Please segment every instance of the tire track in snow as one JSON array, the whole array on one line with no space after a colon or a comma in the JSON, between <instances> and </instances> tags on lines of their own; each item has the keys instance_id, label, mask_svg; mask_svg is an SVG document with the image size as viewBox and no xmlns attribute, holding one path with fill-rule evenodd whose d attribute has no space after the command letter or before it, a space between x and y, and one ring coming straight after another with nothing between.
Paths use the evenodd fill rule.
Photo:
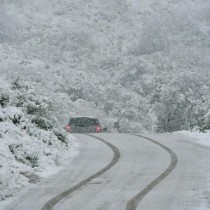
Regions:
<instances>
[{"instance_id":1,"label":"tire track in snow","mask_svg":"<svg viewBox=\"0 0 210 210\"><path fill-rule=\"evenodd\" d=\"M102 169L96 173L92 175L86 179L82 181L76 185L58 195L49 200L42 208L42 210L52 210L54 206L64 198L68 196L75 191L79 189L94 179L98 177L107 171L111 168L117 163L120 158L120 153L119 149L110 143L99 137L92 135L88 134L84 134L86 135L94 138L101 141L102 142L112 149L112 150L114 154L111 162Z\"/></svg>"},{"instance_id":2,"label":"tire track in snow","mask_svg":"<svg viewBox=\"0 0 210 210\"><path fill-rule=\"evenodd\" d=\"M178 158L176 154L169 148L158 142L152 139L141 135L137 135L133 134L135 136L137 136L145 139L161 147L169 153L171 157L171 162L167 169L159 176L149 184L142 190L137 194L130 199L127 204L126 209L127 210L136 210L136 209L138 205L145 196L157 185L164 179L173 171L176 166L178 162Z\"/></svg>"}]
</instances>

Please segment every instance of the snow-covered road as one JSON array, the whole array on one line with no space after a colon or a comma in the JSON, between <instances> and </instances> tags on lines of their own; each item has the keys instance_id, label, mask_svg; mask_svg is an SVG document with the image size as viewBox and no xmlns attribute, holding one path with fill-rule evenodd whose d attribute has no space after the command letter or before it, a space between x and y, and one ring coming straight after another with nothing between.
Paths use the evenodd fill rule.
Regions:
<instances>
[{"instance_id":1,"label":"snow-covered road","mask_svg":"<svg viewBox=\"0 0 210 210\"><path fill-rule=\"evenodd\" d=\"M135 200L138 204L136 209L153 210L205 210L210 208L210 173L210 151L208 147L202 146L189 141L185 141L187 137L178 134L146 135L150 138L161 144L159 145L147 139L141 137L128 134L119 134L97 134L96 136L111 144L107 144L91 136L81 135L75 135L80 143L80 151L79 155L69 162L69 166L62 171L36 186L24 192L5 208L5 210L32 210L51 209L48 201L55 201L52 210L118 210L133 209L127 206L129 201L136 195L146 189L141 200ZM58 195L66 196L56 204L56 199ZM166 176L162 175L169 167L171 167ZM152 187L147 187L154 183ZM158 181L154 182L160 177Z\"/></svg>"}]
</instances>

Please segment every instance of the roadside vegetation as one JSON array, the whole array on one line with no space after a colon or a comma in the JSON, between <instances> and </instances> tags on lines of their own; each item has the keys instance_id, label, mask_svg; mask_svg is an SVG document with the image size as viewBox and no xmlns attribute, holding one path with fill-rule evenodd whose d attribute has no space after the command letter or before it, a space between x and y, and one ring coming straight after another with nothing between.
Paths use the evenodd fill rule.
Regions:
<instances>
[{"instance_id":1,"label":"roadside vegetation","mask_svg":"<svg viewBox=\"0 0 210 210\"><path fill-rule=\"evenodd\" d=\"M115 121L120 121L121 128L126 132L135 132L149 130L160 132L170 132L182 129L204 128L208 125L210 76L209 72L210 64L210 41L209 36L210 30L209 13L210 5L208 1L178 1L164 0L159 2L155 1L129 1L125 0L115 1L100 1L92 0L87 2L83 0L65 1L58 5L57 1L49 0L44 2L40 0L27 2L21 1L2 1L0 16L0 57L1 67L0 72L9 78L18 76L34 82L37 90L55 101L55 108L51 115L66 123L71 115L95 115L111 130ZM51 122L47 118L43 119L32 112L37 112L36 107L25 107L33 118L33 122L42 128L47 129L51 127Z\"/></svg>"},{"instance_id":2,"label":"roadside vegetation","mask_svg":"<svg viewBox=\"0 0 210 210\"><path fill-rule=\"evenodd\" d=\"M71 145L71 139L63 131L56 122L56 119L51 117L51 113L53 110L53 101L46 96L36 94L33 83L26 82L20 79L15 80L11 83L5 82L1 77L0 82L0 152L0 200L4 200L20 190L23 186L40 181L43 173L48 173L47 169L51 167L56 171L56 169L60 164L66 153L70 153Z\"/></svg>"}]
</instances>

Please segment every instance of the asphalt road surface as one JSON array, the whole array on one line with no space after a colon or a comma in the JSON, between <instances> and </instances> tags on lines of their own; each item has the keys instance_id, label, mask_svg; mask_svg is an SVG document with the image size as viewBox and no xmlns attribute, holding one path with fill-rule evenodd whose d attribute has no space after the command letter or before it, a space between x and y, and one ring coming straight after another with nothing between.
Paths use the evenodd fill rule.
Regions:
<instances>
[{"instance_id":1,"label":"asphalt road surface","mask_svg":"<svg viewBox=\"0 0 210 210\"><path fill-rule=\"evenodd\" d=\"M93 134L89 135L77 134L76 136L80 144L80 153L74 159L69 161L67 167L57 174L40 183L35 187L30 189L23 193L4 210L135 210L203 210L210 209L210 196L209 191L210 175L210 151L208 147L200 146L189 141L185 141L181 135L164 134L160 135L155 134L151 135L111 134Z\"/></svg>"}]
</instances>

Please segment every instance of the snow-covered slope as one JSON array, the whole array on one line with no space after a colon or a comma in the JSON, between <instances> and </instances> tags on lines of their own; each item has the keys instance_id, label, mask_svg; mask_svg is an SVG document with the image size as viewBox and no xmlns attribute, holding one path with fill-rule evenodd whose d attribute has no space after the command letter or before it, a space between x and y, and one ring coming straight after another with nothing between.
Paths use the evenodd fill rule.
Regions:
<instances>
[{"instance_id":1,"label":"snow-covered slope","mask_svg":"<svg viewBox=\"0 0 210 210\"><path fill-rule=\"evenodd\" d=\"M23 105L18 97L18 91L1 77L0 80L0 101L2 108L0 108L0 201L1 201L16 194L21 189L26 186L39 182L43 178L57 172L60 167L64 164L66 159L76 154L76 150L77 144L72 135L66 136L63 133L63 139L59 138L58 133L62 136L62 131L57 131L56 126L51 129L42 129L38 127L38 124L32 122L33 116L32 114L28 114ZM25 93L22 98L30 97L30 93ZM15 102L20 103L18 108ZM42 115L43 119L47 116Z\"/></svg>"},{"instance_id":2,"label":"snow-covered slope","mask_svg":"<svg viewBox=\"0 0 210 210\"><path fill-rule=\"evenodd\" d=\"M210 130L205 131L207 132L191 131L184 130L182 131L174 132L177 134L184 135L188 137L188 141L194 142L198 144L210 147Z\"/></svg>"},{"instance_id":3,"label":"snow-covered slope","mask_svg":"<svg viewBox=\"0 0 210 210\"><path fill-rule=\"evenodd\" d=\"M127 123L126 131L152 130L156 126L158 132L171 131L190 128L204 125L205 115L208 111L210 79L209 70L210 41L209 36L210 30L209 13L210 1L148 0L139 1L135 0L114 0L102 1L92 0L88 1L84 0L62 1L49 0L21 1L1 1L0 22L0 59L1 65L0 72L10 78L18 75L37 82L38 90L55 99L58 108L53 114L63 122L67 122L71 112L81 115L95 115L107 126L111 128L116 120L121 119L122 125ZM135 94L135 101L131 99ZM168 104L174 104L170 108ZM171 94L171 97L164 97Z\"/></svg>"}]
</instances>

